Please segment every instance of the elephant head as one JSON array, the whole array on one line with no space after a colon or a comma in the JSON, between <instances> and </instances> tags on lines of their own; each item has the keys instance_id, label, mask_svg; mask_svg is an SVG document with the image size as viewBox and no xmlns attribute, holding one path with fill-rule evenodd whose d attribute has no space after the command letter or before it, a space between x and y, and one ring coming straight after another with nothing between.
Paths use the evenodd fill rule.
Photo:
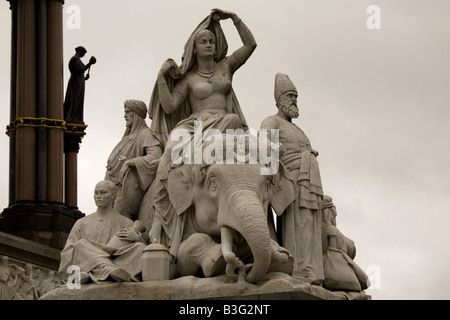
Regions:
<instances>
[{"instance_id":1,"label":"elephant head","mask_svg":"<svg viewBox=\"0 0 450 320\"><path fill-rule=\"evenodd\" d=\"M262 175L261 170L265 166L260 163L229 164L223 163L215 163L207 165L183 164L171 169L164 184L169 193L170 200L179 215L193 205L195 209L196 232L201 232L216 237L220 236L221 227L228 227L238 232L246 241L250 248L253 258L253 265L246 278L247 282L256 282L268 271L271 261L271 240L267 218L267 209L270 204L277 214L281 215L287 206L291 204L295 197L293 183L288 171L281 166L277 172L270 175Z\"/></svg>"}]
</instances>

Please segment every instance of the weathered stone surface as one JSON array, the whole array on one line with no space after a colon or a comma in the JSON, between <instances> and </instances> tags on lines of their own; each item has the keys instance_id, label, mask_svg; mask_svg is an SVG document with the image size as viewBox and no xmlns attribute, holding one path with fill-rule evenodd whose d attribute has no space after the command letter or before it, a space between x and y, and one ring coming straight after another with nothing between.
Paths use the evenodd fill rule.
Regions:
<instances>
[{"instance_id":1,"label":"weathered stone surface","mask_svg":"<svg viewBox=\"0 0 450 320\"><path fill-rule=\"evenodd\" d=\"M363 292L332 292L320 287L293 278L283 273L273 273L266 274L265 278L254 285L241 279L235 283L225 283L226 275L209 278L199 278L188 276L172 280L150 281L135 283L117 283L91 284L81 285L81 289L69 289L65 287L58 287L45 295L39 300L207 300L214 299L219 300L223 299L232 300L345 300L349 299L368 300L372 298Z\"/></svg>"},{"instance_id":2,"label":"weathered stone surface","mask_svg":"<svg viewBox=\"0 0 450 320\"><path fill-rule=\"evenodd\" d=\"M52 247L10 234L2 232L0 232L0 255L5 255L12 259L19 261L26 261L36 266L36 267L53 270L57 270L60 262L60 251Z\"/></svg>"}]
</instances>

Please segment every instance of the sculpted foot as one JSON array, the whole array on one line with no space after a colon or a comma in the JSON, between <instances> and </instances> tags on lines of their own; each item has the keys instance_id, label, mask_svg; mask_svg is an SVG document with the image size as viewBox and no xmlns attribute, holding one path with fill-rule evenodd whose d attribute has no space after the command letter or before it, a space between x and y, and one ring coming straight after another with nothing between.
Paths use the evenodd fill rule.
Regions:
<instances>
[{"instance_id":1,"label":"sculpted foot","mask_svg":"<svg viewBox=\"0 0 450 320\"><path fill-rule=\"evenodd\" d=\"M238 276L235 272L235 270L244 266L243 262L237 258L235 254L233 252L229 252L224 255L224 256L226 263L227 261L226 272L227 276L226 283L233 283L238 281Z\"/></svg>"},{"instance_id":2,"label":"sculpted foot","mask_svg":"<svg viewBox=\"0 0 450 320\"><path fill-rule=\"evenodd\" d=\"M253 265L253 263L248 263L250 264L243 265L243 266L239 268L239 281L246 281L246 276L247 278L248 271L250 271Z\"/></svg>"},{"instance_id":3,"label":"sculpted foot","mask_svg":"<svg viewBox=\"0 0 450 320\"><path fill-rule=\"evenodd\" d=\"M312 271L293 271L292 273L292 277L306 282L311 284L314 285L320 286L322 284L323 280L318 278Z\"/></svg>"},{"instance_id":4,"label":"sculpted foot","mask_svg":"<svg viewBox=\"0 0 450 320\"><path fill-rule=\"evenodd\" d=\"M129 282L131 277L130 276L128 272L124 269L122 268L118 268L114 270L109 274L111 278L118 282Z\"/></svg>"},{"instance_id":5,"label":"sculpted foot","mask_svg":"<svg viewBox=\"0 0 450 320\"><path fill-rule=\"evenodd\" d=\"M87 283L90 279L90 278L89 274L84 271L81 271L80 274L80 283L83 284Z\"/></svg>"}]
</instances>

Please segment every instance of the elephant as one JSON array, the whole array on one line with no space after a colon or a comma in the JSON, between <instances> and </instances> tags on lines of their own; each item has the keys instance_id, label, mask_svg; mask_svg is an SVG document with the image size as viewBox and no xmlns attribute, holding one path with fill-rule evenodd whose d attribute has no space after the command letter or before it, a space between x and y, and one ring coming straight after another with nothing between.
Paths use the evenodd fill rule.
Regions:
<instances>
[{"instance_id":1,"label":"elephant","mask_svg":"<svg viewBox=\"0 0 450 320\"><path fill-rule=\"evenodd\" d=\"M181 275L193 274L196 270L195 265L201 265L206 276L221 272L218 261L225 260L227 275L232 275L235 269L244 267L249 270L245 277L246 282L255 283L267 273L273 271L292 273L293 257L274 240L275 236L274 228L271 222L271 207L279 216L292 203L295 197L293 183L288 171L279 163L277 172L266 175L261 174L268 165L259 161L249 162L249 146L246 161L239 163L219 162L195 164L185 163L170 166L161 181L168 193L169 198L181 226L177 231L181 236L179 248L176 252L177 264L183 268ZM251 265L244 266L243 261L250 261ZM205 263L211 266L205 268Z\"/></svg>"}]
</instances>

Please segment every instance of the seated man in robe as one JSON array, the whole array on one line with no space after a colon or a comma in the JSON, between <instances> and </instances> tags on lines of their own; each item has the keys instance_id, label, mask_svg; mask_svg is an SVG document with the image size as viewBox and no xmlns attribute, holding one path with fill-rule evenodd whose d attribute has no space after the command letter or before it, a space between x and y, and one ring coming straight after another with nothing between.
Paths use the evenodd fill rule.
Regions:
<instances>
[{"instance_id":1,"label":"seated man in robe","mask_svg":"<svg viewBox=\"0 0 450 320\"><path fill-rule=\"evenodd\" d=\"M114 208L116 212L130 219L135 220L139 215L139 209L135 210L133 211L129 206L130 199L126 200L122 190L125 175L130 168L134 166L141 191L146 192L152 183L156 174L151 171L150 164L153 160L161 158L162 152L162 148L159 142L153 134L151 130L147 125L145 119L147 115L147 107L145 103L139 100L129 99L124 102L124 117L126 124L126 129L122 138L114 148L108 158L105 176L104 180L109 180L115 183L116 187L116 196L114 204ZM139 208L140 203L132 204L137 208Z\"/></svg>"},{"instance_id":2,"label":"seated man in robe","mask_svg":"<svg viewBox=\"0 0 450 320\"><path fill-rule=\"evenodd\" d=\"M126 281L140 281L142 268L141 259L142 251L147 245L140 234L131 228L133 221L117 213L113 208L116 191L115 183L105 180L96 184L94 195L94 199L97 206L97 211L78 220L74 225L70 233L65 246L61 253L61 258L59 274L66 274L67 268L73 264L81 269L80 282L85 284L89 279L96 283L109 280L121 282ZM130 243L117 249L108 245L108 242L115 236Z\"/></svg>"},{"instance_id":3,"label":"seated man in robe","mask_svg":"<svg viewBox=\"0 0 450 320\"><path fill-rule=\"evenodd\" d=\"M371 284L368 275L355 263L356 249L355 242L343 234L337 227L336 219L337 215L337 211L332 199L329 195L323 195L322 238L322 243L324 262L324 272L325 280L323 286L330 290L339 290L360 291L369 288ZM327 262L328 259L332 259L328 264Z\"/></svg>"}]
</instances>

